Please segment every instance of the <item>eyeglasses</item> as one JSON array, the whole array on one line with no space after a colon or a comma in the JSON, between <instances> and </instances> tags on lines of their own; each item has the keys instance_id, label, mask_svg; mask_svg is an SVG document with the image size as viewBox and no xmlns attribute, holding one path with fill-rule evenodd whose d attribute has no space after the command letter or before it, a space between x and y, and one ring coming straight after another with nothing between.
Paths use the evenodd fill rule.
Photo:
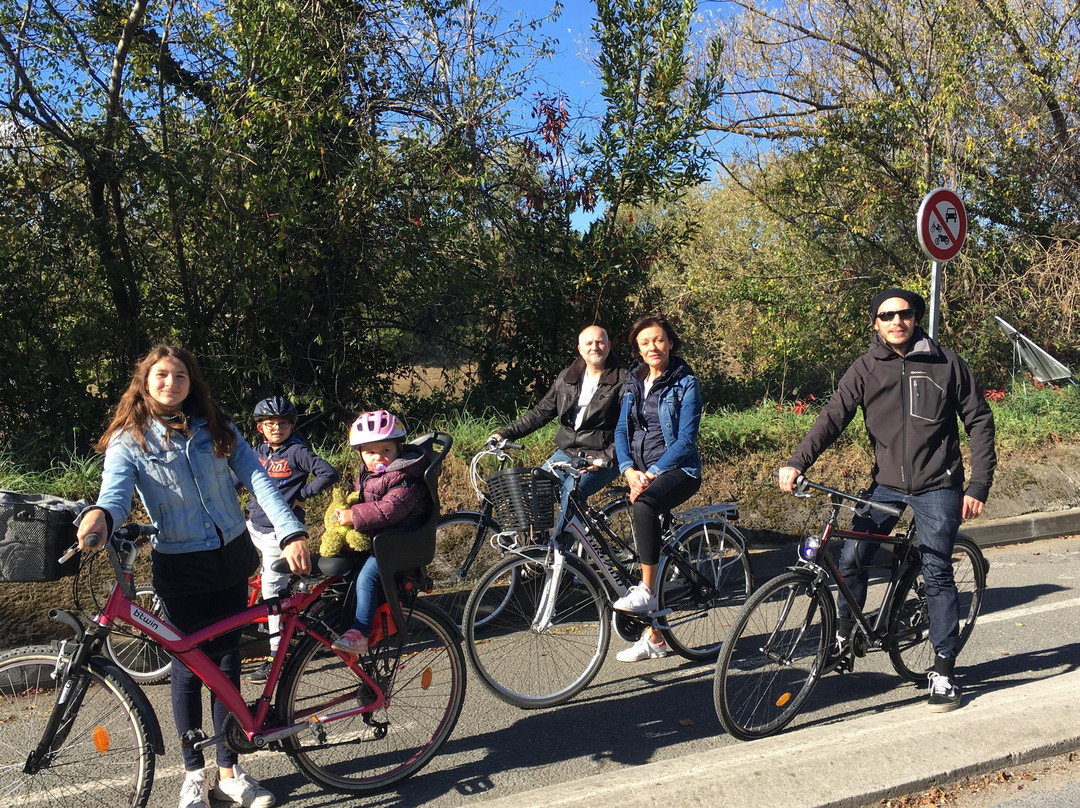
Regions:
<instances>
[{"instance_id":1,"label":"eyeglasses","mask_svg":"<svg viewBox=\"0 0 1080 808\"><path fill-rule=\"evenodd\" d=\"M894 311L885 311L877 313L876 317L880 322L889 323L897 316L904 320L910 320L914 319L914 311L910 308Z\"/></svg>"}]
</instances>

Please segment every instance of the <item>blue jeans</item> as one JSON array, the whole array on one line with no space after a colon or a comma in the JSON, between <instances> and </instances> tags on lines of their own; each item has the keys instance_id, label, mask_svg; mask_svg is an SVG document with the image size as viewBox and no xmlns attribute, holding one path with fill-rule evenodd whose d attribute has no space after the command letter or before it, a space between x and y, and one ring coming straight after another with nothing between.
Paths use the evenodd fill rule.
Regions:
<instances>
[{"instance_id":1,"label":"blue jeans","mask_svg":"<svg viewBox=\"0 0 1080 808\"><path fill-rule=\"evenodd\" d=\"M910 495L875 483L870 488L869 500L896 506L902 510L906 506L911 507L917 532L929 621L929 639L937 655L944 658L956 658L959 642L959 599L952 568L952 551L962 518L962 492L959 488L939 489ZM847 540L843 544L838 567L860 608L865 604L868 574L865 568L880 545L876 543ZM852 522L852 530L860 532L890 533L899 519L874 509L858 508ZM850 610L841 596L838 610L840 618L850 618Z\"/></svg>"},{"instance_id":2,"label":"blue jeans","mask_svg":"<svg viewBox=\"0 0 1080 808\"><path fill-rule=\"evenodd\" d=\"M373 627L374 615L378 603L379 589L379 582L378 565L376 559L372 553L366 560L357 575L356 582L356 602L355 615L352 628L360 630L365 636L369 635Z\"/></svg>"},{"instance_id":3,"label":"blue jeans","mask_svg":"<svg viewBox=\"0 0 1080 808\"><path fill-rule=\"evenodd\" d=\"M615 479L619 473L615 465L610 468L603 469L597 468L582 474L577 487L579 498L584 501L601 490ZM544 463L543 468L550 471L550 463L555 462L564 462L569 461L573 458L561 449L557 449L549 459ZM563 479L564 488L573 488L573 477L560 470L554 472Z\"/></svg>"}]
</instances>

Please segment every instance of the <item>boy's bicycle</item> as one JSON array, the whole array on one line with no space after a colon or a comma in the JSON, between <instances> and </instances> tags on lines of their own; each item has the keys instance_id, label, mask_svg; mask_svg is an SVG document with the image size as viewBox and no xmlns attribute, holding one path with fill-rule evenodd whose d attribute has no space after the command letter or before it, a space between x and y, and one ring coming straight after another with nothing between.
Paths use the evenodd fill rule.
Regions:
<instances>
[{"instance_id":1,"label":"boy's bicycle","mask_svg":"<svg viewBox=\"0 0 1080 808\"><path fill-rule=\"evenodd\" d=\"M922 681L933 666L934 650L929 641L929 622L914 522L900 535L861 533L837 528L840 510L853 510L856 504L899 517L899 510L798 477L796 496L808 497L811 489L830 495L830 513L820 536L809 536L800 544L798 563L762 586L746 603L730 631L719 658L714 677L714 703L722 725L733 737L749 740L767 736L785 727L801 709L822 674L832 670L851 671L855 658L875 649L887 651L898 674L908 681ZM833 539L864 541L893 547L881 608L869 614L858 608L826 547ZM961 649L971 635L981 605L988 565L977 545L966 536L958 535L951 559L959 595ZM856 623L847 648L838 655L835 641L836 605L830 583L846 599Z\"/></svg>"},{"instance_id":2,"label":"boy's bicycle","mask_svg":"<svg viewBox=\"0 0 1080 808\"><path fill-rule=\"evenodd\" d=\"M133 579L139 526L124 526L107 543L106 550L117 581L101 615L85 627L73 612L53 608L51 616L73 629L76 638L56 647L34 646L0 653L0 804L10 804L146 806L151 792L156 755L164 753L164 741L158 720L146 696L119 667L100 654L114 620L137 627L191 667L231 713L224 733L213 738L197 733L184 740L200 749L223 742L242 754L270 748L286 752L309 780L329 790L362 795L390 788L421 769L437 752L453 730L465 699L465 665L458 632L443 613L416 595L425 582L421 570L434 553L434 516L422 529L381 533L373 539L386 601L377 609L369 653L359 656L333 650L331 643L352 619L350 578L356 562L349 558L312 559L323 580L300 579L297 591L264 602L186 636L136 604ZM213 638L251 624L275 609L282 617L282 640L259 698L250 704L199 647ZM309 617L311 607L328 598L337 604L317 618ZM305 636L294 649L289 640L299 633Z\"/></svg>"},{"instance_id":3,"label":"boy's bicycle","mask_svg":"<svg viewBox=\"0 0 1080 808\"><path fill-rule=\"evenodd\" d=\"M612 623L623 638L633 642L650 624L659 627L669 645L688 660L715 659L732 618L754 586L745 539L728 521L738 517L735 505L717 505L680 512L667 522L658 570L658 611L638 616L611 611L611 603L636 583L637 549L612 530L603 513L580 501L571 488L564 489L556 523L550 498L562 483L555 474L541 469L508 469L500 472L501 484L492 487L500 517L517 530L545 536L554 521L550 542L512 549L510 557L487 574L471 593L464 614L465 649L475 672L496 697L524 708L548 707L566 702L589 684L601 667L607 652ZM587 459L575 459L570 462L553 464L578 481Z\"/></svg>"},{"instance_id":4,"label":"boy's bicycle","mask_svg":"<svg viewBox=\"0 0 1080 808\"><path fill-rule=\"evenodd\" d=\"M484 463L490 458L496 462L498 471L505 469L513 459L509 452L525 449L522 444L505 439L496 441L490 440L471 458L468 477L479 502L479 510L460 510L440 516L437 529L437 555L427 570L434 581L434 593L430 597L461 627L466 602L472 589L493 567L506 558L506 552L529 543L530 537L511 530L504 531L494 512L494 506L484 481ZM613 498L600 507L614 531L633 545L633 532L629 501L625 489L615 488Z\"/></svg>"}]
</instances>

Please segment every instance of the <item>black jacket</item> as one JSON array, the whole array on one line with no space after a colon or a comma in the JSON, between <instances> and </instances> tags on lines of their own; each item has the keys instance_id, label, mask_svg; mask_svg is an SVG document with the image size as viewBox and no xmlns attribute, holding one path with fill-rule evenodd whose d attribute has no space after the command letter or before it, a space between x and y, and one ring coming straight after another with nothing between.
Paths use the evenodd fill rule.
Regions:
<instances>
[{"instance_id":1,"label":"black jacket","mask_svg":"<svg viewBox=\"0 0 1080 808\"><path fill-rule=\"evenodd\" d=\"M559 428L555 437L557 447L569 453L583 451L590 455L614 459L614 431L619 417L621 396L625 379L625 372L613 364L613 358L609 357L609 366L605 368L599 381L598 388L587 408L580 429L574 430L574 418L583 375L586 368L585 361L579 357L570 367L561 372L543 399L533 408L512 424L497 431L506 439L514 440L532 433L554 419L558 418Z\"/></svg>"},{"instance_id":2,"label":"black jacket","mask_svg":"<svg viewBox=\"0 0 1080 808\"><path fill-rule=\"evenodd\" d=\"M961 419L970 438L972 474L966 493L983 502L987 500L996 465L993 416L968 366L957 354L936 344L920 327L916 327L908 353L901 357L876 335L868 350L847 371L838 384L837 389L787 464L804 472L841 433L861 406L875 457L873 477L880 484L909 493L964 486L964 475L957 418Z\"/></svg>"}]
</instances>

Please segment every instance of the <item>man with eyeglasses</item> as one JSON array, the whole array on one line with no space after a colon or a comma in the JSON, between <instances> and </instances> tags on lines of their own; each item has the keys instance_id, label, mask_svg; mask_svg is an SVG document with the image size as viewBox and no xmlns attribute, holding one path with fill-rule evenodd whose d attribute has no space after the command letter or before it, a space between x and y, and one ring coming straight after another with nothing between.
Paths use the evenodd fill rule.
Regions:
<instances>
[{"instance_id":1,"label":"man with eyeglasses","mask_svg":"<svg viewBox=\"0 0 1080 808\"><path fill-rule=\"evenodd\" d=\"M918 534L932 645L935 651L934 670L929 672L929 709L934 712L952 711L961 705L961 690L955 683L954 668L959 642L959 605L950 556L961 521L981 514L990 489L996 464L993 416L968 365L956 353L935 343L919 325L926 309L924 298L913 292L892 287L876 295L870 303L871 324L876 333L867 351L845 372L836 390L779 475L779 486L790 494L797 479L834 442L861 407L875 457L869 499L902 508L911 507ZM850 541L844 543L838 567L860 607L865 603L868 577L866 567L877 545ZM889 533L898 518L865 508L857 510L851 526L853 531ZM835 654L850 654L850 636L855 624L846 603L840 598ZM965 485L958 425L958 416L971 440L971 480Z\"/></svg>"}]
</instances>

